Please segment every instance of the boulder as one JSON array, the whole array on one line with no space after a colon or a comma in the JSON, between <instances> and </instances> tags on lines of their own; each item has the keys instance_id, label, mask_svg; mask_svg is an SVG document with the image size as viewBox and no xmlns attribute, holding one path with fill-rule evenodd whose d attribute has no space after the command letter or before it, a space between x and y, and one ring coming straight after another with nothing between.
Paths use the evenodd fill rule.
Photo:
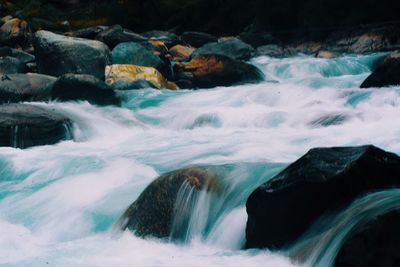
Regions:
<instances>
[{"instance_id":1,"label":"boulder","mask_svg":"<svg viewBox=\"0 0 400 267\"><path fill-rule=\"evenodd\" d=\"M232 38L219 42L209 43L195 50L192 55L194 57L201 55L207 55L211 54L227 56L238 60L249 60L252 56L255 51L253 47L236 38Z\"/></svg>"},{"instance_id":2,"label":"boulder","mask_svg":"<svg viewBox=\"0 0 400 267\"><path fill-rule=\"evenodd\" d=\"M21 61L25 64L30 63L28 62L33 62L35 61L35 57L32 55L28 53L21 50L11 48L7 47L1 47L0 50L0 57L5 57L7 56L15 58Z\"/></svg>"},{"instance_id":3,"label":"boulder","mask_svg":"<svg viewBox=\"0 0 400 267\"><path fill-rule=\"evenodd\" d=\"M4 74L0 76L0 103L27 101L35 100L38 101L47 99L54 83L56 80L56 78L50 76L37 74Z\"/></svg>"},{"instance_id":4,"label":"boulder","mask_svg":"<svg viewBox=\"0 0 400 267\"><path fill-rule=\"evenodd\" d=\"M366 79L361 85L360 88L380 87L400 85L400 51L395 51L381 61L376 65L375 69Z\"/></svg>"},{"instance_id":5,"label":"boulder","mask_svg":"<svg viewBox=\"0 0 400 267\"><path fill-rule=\"evenodd\" d=\"M178 195L181 189L193 190L197 192L204 190L213 192L218 190L218 181L216 175L211 171L204 168L191 167L167 173L159 177L150 184L141 194L138 198L125 212L119 220L119 224L122 230L128 229L132 231L137 235L141 237L153 236L159 238L169 237L171 233L176 211L175 209Z\"/></svg>"},{"instance_id":6,"label":"boulder","mask_svg":"<svg viewBox=\"0 0 400 267\"><path fill-rule=\"evenodd\" d=\"M208 43L218 42L218 38L210 34L201 32L184 32L181 36L182 41L187 44L193 47L198 48Z\"/></svg>"},{"instance_id":7,"label":"boulder","mask_svg":"<svg viewBox=\"0 0 400 267\"><path fill-rule=\"evenodd\" d=\"M114 64L116 65L107 66L106 71L106 80L107 84L111 85L115 89L140 89L137 88L140 84L147 87L148 83L143 83L143 80L150 82L153 86L159 89L163 88L167 89L176 90L177 88L176 84L167 81L162 75L159 71L154 68L134 65L124 64ZM128 87L133 85L133 88Z\"/></svg>"},{"instance_id":8,"label":"boulder","mask_svg":"<svg viewBox=\"0 0 400 267\"><path fill-rule=\"evenodd\" d=\"M18 19L19 18L15 18L10 20L3 24L0 28L0 44L7 45L24 44L27 40L27 36L29 32L28 25L26 21Z\"/></svg>"},{"instance_id":9,"label":"boulder","mask_svg":"<svg viewBox=\"0 0 400 267\"><path fill-rule=\"evenodd\" d=\"M336 267L394 267L399 266L400 260L399 250L400 246L400 212L396 210L381 215L361 225L358 225L349 235L337 254L334 265Z\"/></svg>"},{"instance_id":10,"label":"boulder","mask_svg":"<svg viewBox=\"0 0 400 267\"><path fill-rule=\"evenodd\" d=\"M358 197L369 192L400 186L400 157L392 153L387 152L376 147L369 145L368 146L352 147L318 148L311 150L297 161L290 165L276 176L255 190L249 197L246 204L248 219L246 230L246 248L257 248L282 249L294 243L318 218L327 213L335 212L347 206Z\"/></svg>"},{"instance_id":11,"label":"boulder","mask_svg":"<svg viewBox=\"0 0 400 267\"><path fill-rule=\"evenodd\" d=\"M55 144L60 141L72 139L72 133L71 129L72 123L69 119L63 116L47 110L43 108L26 104L4 104L0 106L0 146L9 146L19 148L26 148L34 146Z\"/></svg>"},{"instance_id":12,"label":"boulder","mask_svg":"<svg viewBox=\"0 0 400 267\"><path fill-rule=\"evenodd\" d=\"M316 56L317 58L330 59L334 58L339 57L340 54L336 52L329 51L323 50L321 50L317 52Z\"/></svg>"},{"instance_id":13,"label":"boulder","mask_svg":"<svg viewBox=\"0 0 400 267\"><path fill-rule=\"evenodd\" d=\"M161 72L164 75L168 77L171 75L171 70L169 66L159 57L155 55L149 50L140 44L132 42L128 42L126 43L122 43L116 46L112 51L112 64L128 64L154 68Z\"/></svg>"},{"instance_id":14,"label":"boulder","mask_svg":"<svg viewBox=\"0 0 400 267\"><path fill-rule=\"evenodd\" d=\"M105 66L111 62L111 55L108 47L104 44L102 42L58 35L47 31L39 31L35 33L34 43L37 66L40 73L51 75L57 77L67 73L82 74L90 74L104 81L104 74Z\"/></svg>"},{"instance_id":15,"label":"boulder","mask_svg":"<svg viewBox=\"0 0 400 267\"><path fill-rule=\"evenodd\" d=\"M12 57L7 57L9 56L5 57L0 57L0 74L6 74L23 73L27 72L27 69L24 63L17 59Z\"/></svg>"},{"instance_id":16,"label":"boulder","mask_svg":"<svg viewBox=\"0 0 400 267\"><path fill-rule=\"evenodd\" d=\"M118 45L118 44L126 42L146 42L147 40L148 39L138 34L125 30L119 25L115 25L103 31L102 31L97 35L96 39L108 45L109 48L112 49Z\"/></svg>"},{"instance_id":17,"label":"boulder","mask_svg":"<svg viewBox=\"0 0 400 267\"><path fill-rule=\"evenodd\" d=\"M192 54L195 49L193 48L181 45L175 45L175 46L169 49L169 52L175 61L185 61L189 60Z\"/></svg>"},{"instance_id":18,"label":"boulder","mask_svg":"<svg viewBox=\"0 0 400 267\"><path fill-rule=\"evenodd\" d=\"M262 81L264 77L260 70L254 66L225 56L217 55L203 55L195 57L189 62L185 64L183 63L176 63L175 67L177 80L191 80L196 87L203 88L209 88L219 86L230 86L235 84L248 83L252 83Z\"/></svg>"},{"instance_id":19,"label":"boulder","mask_svg":"<svg viewBox=\"0 0 400 267\"><path fill-rule=\"evenodd\" d=\"M104 82L95 77L90 75L78 74L66 74L57 79L57 80L54 84L50 96L53 100L54 99L65 101L85 100L92 104L101 105L116 105L120 104L120 100L117 97L113 89Z\"/></svg>"},{"instance_id":20,"label":"boulder","mask_svg":"<svg viewBox=\"0 0 400 267\"><path fill-rule=\"evenodd\" d=\"M280 44L280 41L278 40L269 33L265 32L245 32L239 35L239 39L255 48L262 46L273 44Z\"/></svg>"}]
</instances>

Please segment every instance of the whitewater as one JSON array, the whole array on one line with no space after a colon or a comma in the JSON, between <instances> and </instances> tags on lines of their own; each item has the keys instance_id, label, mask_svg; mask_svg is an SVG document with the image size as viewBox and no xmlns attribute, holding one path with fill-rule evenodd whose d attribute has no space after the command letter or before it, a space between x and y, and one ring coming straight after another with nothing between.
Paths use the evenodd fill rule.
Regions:
<instances>
[{"instance_id":1,"label":"whitewater","mask_svg":"<svg viewBox=\"0 0 400 267\"><path fill-rule=\"evenodd\" d=\"M208 266L330 266L350 226L384 210L399 206L400 191L388 190L372 194L359 199L332 220L332 227L310 245L306 239L285 251L241 250L245 240L246 215L245 202L251 192L313 147L372 145L400 154L400 87L360 89L359 85L370 74L374 64L384 53L367 55L348 55L333 59L320 59L309 56L275 59L267 57L254 58L250 61L265 73L265 81L260 83L210 89L173 91L148 89L118 92L124 101L121 107L98 107L85 102L67 102L33 103L69 117L74 122L73 129L74 141L65 141L55 145L24 149L0 148L0 266L183 266L187 267ZM152 180L163 173L185 167L200 165L215 166L222 175L223 193L219 195L203 192L191 203L194 207L185 224L185 238L180 242L152 239L142 239L129 232L120 232L115 224L122 214ZM319 225L310 226L310 231Z\"/></svg>"}]
</instances>

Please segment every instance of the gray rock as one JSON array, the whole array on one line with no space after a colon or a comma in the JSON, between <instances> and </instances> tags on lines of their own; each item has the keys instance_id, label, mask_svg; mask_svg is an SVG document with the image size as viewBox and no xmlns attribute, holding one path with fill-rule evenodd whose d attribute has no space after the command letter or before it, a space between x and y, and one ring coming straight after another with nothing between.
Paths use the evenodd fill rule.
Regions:
<instances>
[{"instance_id":1,"label":"gray rock","mask_svg":"<svg viewBox=\"0 0 400 267\"><path fill-rule=\"evenodd\" d=\"M26 73L27 71L27 69L24 63L17 59L12 57L7 57L0 57L0 74L9 74L22 73Z\"/></svg>"},{"instance_id":2,"label":"gray rock","mask_svg":"<svg viewBox=\"0 0 400 267\"><path fill-rule=\"evenodd\" d=\"M102 42L78 38L68 37L56 34L46 31L39 31L35 33L34 43L36 59L39 72L57 77L67 73L82 74L90 74L102 80L105 78L105 66L111 63L111 55L107 46Z\"/></svg>"},{"instance_id":3,"label":"gray rock","mask_svg":"<svg viewBox=\"0 0 400 267\"><path fill-rule=\"evenodd\" d=\"M241 60L249 60L252 56L255 51L253 47L236 38L231 38L233 39L229 39L219 42L209 43L197 49L193 52L192 57L195 57L199 55L204 55L213 54L226 56L234 59Z\"/></svg>"},{"instance_id":4,"label":"gray rock","mask_svg":"<svg viewBox=\"0 0 400 267\"><path fill-rule=\"evenodd\" d=\"M72 123L69 119L63 116L47 110L43 108L25 104L4 104L0 106L0 146L9 146L19 148L26 148L34 146L54 144L63 140L69 140L73 138L71 129Z\"/></svg>"}]
</instances>

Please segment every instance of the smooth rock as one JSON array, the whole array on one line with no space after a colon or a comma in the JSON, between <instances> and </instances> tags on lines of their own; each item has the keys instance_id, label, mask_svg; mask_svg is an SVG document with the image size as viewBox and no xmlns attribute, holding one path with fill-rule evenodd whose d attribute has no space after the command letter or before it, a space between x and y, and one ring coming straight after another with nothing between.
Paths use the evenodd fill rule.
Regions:
<instances>
[{"instance_id":1,"label":"smooth rock","mask_svg":"<svg viewBox=\"0 0 400 267\"><path fill-rule=\"evenodd\" d=\"M252 56L255 51L253 47L236 38L232 38L221 42L209 43L195 50L192 55L194 57L201 55L207 55L211 54L227 56L228 57L239 60L249 60Z\"/></svg>"},{"instance_id":2,"label":"smooth rock","mask_svg":"<svg viewBox=\"0 0 400 267\"><path fill-rule=\"evenodd\" d=\"M182 41L187 44L193 47L198 48L208 43L218 42L218 38L210 34L201 32L184 32L181 36Z\"/></svg>"},{"instance_id":3,"label":"smooth rock","mask_svg":"<svg viewBox=\"0 0 400 267\"><path fill-rule=\"evenodd\" d=\"M95 77L90 75L76 74L66 74L57 79L57 80L54 84L50 96L53 99L64 101L68 101L85 100L92 104L101 105L116 105L120 104L120 101L111 87L104 82Z\"/></svg>"},{"instance_id":4,"label":"smooth rock","mask_svg":"<svg viewBox=\"0 0 400 267\"><path fill-rule=\"evenodd\" d=\"M340 210L352 203L355 199L366 193L400 186L400 157L370 145L371 146L324 148L317 148L310 151L298 160L290 165L280 173L254 191L249 197L246 204L248 219L246 230L246 248L259 248L282 249L294 243L322 215Z\"/></svg>"},{"instance_id":5,"label":"smooth rock","mask_svg":"<svg viewBox=\"0 0 400 267\"><path fill-rule=\"evenodd\" d=\"M165 31L160 31L154 30L156 31L149 31L142 34L142 36L143 36L150 39L163 41L168 48L180 43L181 42L179 37L175 34L171 32Z\"/></svg>"},{"instance_id":6,"label":"smooth rock","mask_svg":"<svg viewBox=\"0 0 400 267\"><path fill-rule=\"evenodd\" d=\"M50 76L37 74L4 74L0 76L0 103L14 102L27 101L33 101L31 100L39 101L47 99L49 95L56 78Z\"/></svg>"},{"instance_id":7,"label":"smooth rock","mask_svg":"<svg viewBox=\"0 0 400 267\"><path fill-rule=\"evenodd\" d=\"M185 61L189 60L191 56L195 49L193 48L181 45L175 45L175 46L169 49L169 52L172 56L175 62L176 61Z\"/></svg>"},{"instance_id":8,"label":"smooth rock","mask_svg":"<svg viewBox=\"0 0 400 267\"><path fill-rule=\"evenodd\" d=\"M169 237L171 233L175 214L175 204L178 196L178 192L186 185L189 190L193 190L198 192L202 190L213 191L218 191L218 181L216 175L211 171L204 168L192 167L175 171L162 175L152 182L141 194L138 198L125 212L119 221L120 226L123 230L128 229L132 231L137 235L141 237L153 236L159 238Z\"/></svg>"},{"instance_id":9,"label":"smooth rock","mask_svg":"<svg viewBox=\"0 0 400 267\"><path fill-rule=\"evenodd\" d=\"M28 29L28 25L26 21L18 19L19 18L15 18L10 20L3 24L0 28L0 44L7 45L23 44L27 41Z\"/></svg>"},{"instance_id":10,"label":"smooth rock","mask_svg":"<svg viewBox=\"0 0 400 267\"><path fill-rule=\"evenodd\" d=\"M155 55L149 50L140 44L132 42L128 42L126 43L122 43L116 46L112 51L112 60L113 64L126 64L142 66L147 67L152 67L156 69L169 78L171 71L170 67L165 62L161 60L161 58Z\"/></svg>"},{"instance_id":11,"label":"smooth rock","mask_svg":"<svg viewBox=\"0 0 400 267\"><path fill-rule=\"evenodd\" d=\"M0 57L5 57L7 56L15 58L21 61L26 64L30 62L31 62L35 61L35 57L32 55L28 53L17 49L6 47L1 47L0 50Z\"/></svg>"},{"instance_id":12,"label":"smooth rock","mask_svg":"<svg viewBox=\"0 0 400 267\"><path fill-rule=\"evenodd\" d=\"M194 57L189 63L176 63L175 67L177 78L177 80L191 80L195 86L199 88L210 88L218 86L229 86L237 84L258 82L264 79L263 73L254 66L225 56L217 55L203 55Z\"/></svg>"},{"instance_id":13,"label":"smooth rock","mask_svg":"<svg viewBox=\"0 0 400 267\"><path fill-rule=\"evenodd\" d=\"M0 57L0 74L7 74L22 73L26 73L27 71L27 69L24 63L17 59L12 57L7 57Z\"/></svg>"},{"instance_id":14,"label":"smooth rock","mask_svg":"<svg viewBox=\"0 0 400 267\"><path fill-rule=\"evenodd\" d=\"M129 86L133 86L135 87L130 89L138 89L139 84L146 85L141 81L145 80L151 83L155 87L159 89L165 88L166 89L176 90L177 88L176 84L167 81L162 75L159 71L154 68L134 65L124 64L116 64L106 67L106 83L110 85L115 89L129 89Z\"/></svg>"},{"instance_id":15,"label":"smooth rock","mask_svg":"<svg viewBox=\"0 0 400 267\"><path fill-rule=\"evenodd\" d=\"M57 77L67 73L80 74L90 74L104 81L104 74L105 66L111 63L111 55L107 46L102 42L78 38L68 37L62 35L58 35L47 31L39 31L35 33L34 43L36 59L39 72Z\"/></svg>"},{"instance_id":16,"label":"smooth rock","mask_svg":"<svg viewBox=\"0 0 400 267\"><path fill-rule=\"evenodd\" d=\"M104 31L108 31L106 30L110 28L107 26L92 26L94 27L82 28L84 29L79 29L75 31L65 33L65 35L72 37L82 38L89 39L95 39L98 35L100 33Z\"/></svg>"},{"instance_id":17,"label":"smooth rock","mask_svg":"<svg viewBox=\"0 0 400 267\"><path fill-rule=\"evenodd\" d=\"M266 45L258 47L255 55L258 56L267 56L277 58L282 58L288 56L290 56L291 55L287 53L284 48L278 45L274 44L269 44L271 45Z\"/></svg>"},{"instance_id":18,"label":"smooth rock","mask_svg":"<svg viewBox=\"0 0 400 267\"><path fill-rule=\"evenodd\" d=\"M400 85L400 51L395 51L381 61L376 65L375 69L363 82L360 87L363 88L378 87L382 87Z\"/></svg>"},{"instance_id":19,"label":"smooth rock","mask_svg":"<svg viewBox=\"0 0 400 267\"><path fill-rule=\"evenodd\" d=\"M55 144L63 140L69 140L73 138L71 129L72 123L68 118L40 107L26 104L4 104L0 106L0 146L9 146L19 148L26 148L34 146Z\"/></svg>"},{"instance_id":20,"label":"smooth rock","mask_svg":"<svg viewBox=\"0 0 400 267\"><path fill-rule=\"evenodd\" d=\"M321 50L317 52L316 56L317 58L330 59L338 57L340 54L336 52L329 51L323 50Z\"/></svg>"}]
</instances>

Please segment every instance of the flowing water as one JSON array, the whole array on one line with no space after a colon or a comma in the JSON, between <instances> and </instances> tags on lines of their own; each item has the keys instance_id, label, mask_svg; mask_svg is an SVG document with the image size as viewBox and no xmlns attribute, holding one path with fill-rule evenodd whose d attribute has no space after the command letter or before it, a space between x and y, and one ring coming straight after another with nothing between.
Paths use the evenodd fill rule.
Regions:
<instances>
[{"instance_id":1,"label":"flowing water","mask_svg":"<svg viewBox=\"0 0 400 267\"><path fill-rule=\"evenodd\" d=\"M258 186L269 179L312 147L372 144L396 153L400 153L400 88L362 89L357 88L369 74L374 63L382 54L362 56L350 55L335 59L319 59L303 56L283 59L257 58L251 61L265 72L267 82L257 84L192 91L173 91L146 89L121 93L124 100L123 107L96 107L85 102L53 103L33 103L69 116L74 122L73 133L76 141L65 141L55 145L26 149L0 148L0 266L247 266L287 266L312 265L329 266L343 238L351 226L364 219L366 214L376 214L378 203L395 209L400 192L386 191L361 199L335 218L339 222L312 243L316 246L299 256L296 252L305 250L294 247L293 251L271 252L264 250L241 250L245 237L246 212L244 207L247 196ZM177 204L182 212L175 220L173 234L179 234L182 242L170 242L166 240L143 240L128 232L119 233L114 224L124 211L153 179L162 173L190 165L213 165L221 174L223 193L217 194L201 192L195 194L182 187Z\"/></svg>"}]
</instances>

